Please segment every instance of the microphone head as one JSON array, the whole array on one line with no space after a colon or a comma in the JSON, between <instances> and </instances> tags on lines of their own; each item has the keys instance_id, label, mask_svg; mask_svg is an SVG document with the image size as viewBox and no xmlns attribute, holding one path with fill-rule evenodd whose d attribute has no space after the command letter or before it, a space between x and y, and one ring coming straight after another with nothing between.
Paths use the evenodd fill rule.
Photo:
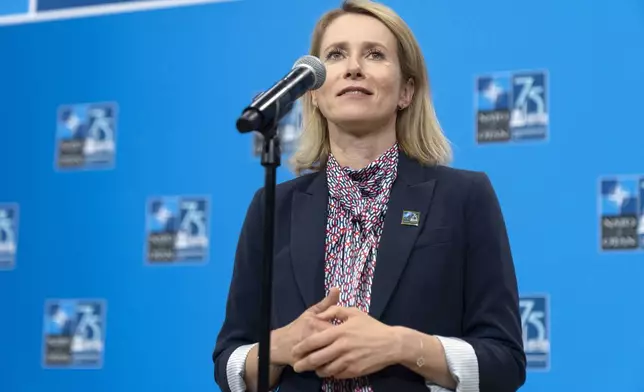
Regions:
<instances>
[{"instance_id":1,"label":"microphone head","mask_svg":"<svg viewBox=\"0 0 644 392\"><path fill-rule=\"evenodd\" d=\"M306 55L301 57L297 60L293 66L293 68L302 67L307 67L313 72L314 76L315 82L311 90L315 90L319 88L324 84L326 77L326 69L324 65L320 59L314 56L310 55Z\"/></svg>"}]
</instances>

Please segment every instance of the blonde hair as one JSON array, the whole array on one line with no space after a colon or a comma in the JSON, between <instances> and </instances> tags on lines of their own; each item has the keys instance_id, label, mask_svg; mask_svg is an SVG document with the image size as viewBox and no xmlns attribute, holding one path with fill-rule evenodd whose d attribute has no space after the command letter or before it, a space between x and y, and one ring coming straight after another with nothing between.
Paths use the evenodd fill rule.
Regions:
<instances>
[{"instance_id":1,"label":"blonde hair","mask_svg":"<svg viewBox=\"0 0 644 392\"><path fill-rule=\"evenodd\" d=\"M415 88L412 102L408 107L398 112L396 124L397 140L402 151L422 164L433 165L450 163L452 153L449 142L441 130L430 96L429 80L423 55L413 34L405 22L391 9L381 4L366 0L344 0L340 8L332 10L323 15L317 23L313 32L309 54L319 57L322 38L328 26L338 17L347 14L360 14L374 17L388 27L398 41L398 54L403 80L413 79ZM320 170L326 164L330 151L326 118L313 105L311 92L302 97L303 129L297 148L294 152L290 164L297 175L310 171Z\"/></svg>"}]
</instances>

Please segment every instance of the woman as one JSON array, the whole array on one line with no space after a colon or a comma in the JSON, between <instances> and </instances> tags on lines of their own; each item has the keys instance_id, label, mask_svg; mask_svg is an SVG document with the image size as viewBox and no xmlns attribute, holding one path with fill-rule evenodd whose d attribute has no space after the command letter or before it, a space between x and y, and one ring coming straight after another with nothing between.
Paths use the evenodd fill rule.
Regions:
<instances>
[{"instance_id":1,"label":"woman","mask_svg":"<svg viewBox=\"0 0 644 392\"><path fill-rule=\"evenodd\" d=\"M314 31L311 53L324 61L327 71L325 85L304 97L304 133L294 158L295 172L314 171L277 187L273 312L271 343L271 384L282 392L303 391L436 391L443 390L495 392L516 391L524 382L526 364L522 344L516 277L502 214L494 190L485 174L448 168L450 149L433 113L424 61L418 45L405 23L390 9L369 1L349 1L322 17ZM240 237L224 323L213 354L216 381L223 391L256 391L258 358L257 333L261 272L262 190L252 200Z\"/></svg>"}]
</instances>

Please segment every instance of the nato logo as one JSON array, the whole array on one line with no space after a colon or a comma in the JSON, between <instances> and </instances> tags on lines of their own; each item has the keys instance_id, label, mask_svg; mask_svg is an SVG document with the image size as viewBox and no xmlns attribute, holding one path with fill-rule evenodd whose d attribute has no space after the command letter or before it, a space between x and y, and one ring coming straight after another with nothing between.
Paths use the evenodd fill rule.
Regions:
<instances>
[{"instance_id":1,"label":"nato logo","mask_svg":"<svg viewBox=\"0 0 644 392\"><path fill-rule=\"evenodd\" d=\"M114 167L116 148L117 114L118 108L116 103L93 103L89 104L64 105L59 107L57 117L56 150L56 169L65 171L74 170L109 169Z\"/></svg>"},{"instance_id":2,"label":"nato logo","mask_svg":"<svg viewBox=\"0 0 644 392\"><path fill-rule=\"evenodd\" d=\"M0 270L9 270L14 268L18 243L18 232L19 210L18 204L14 203L9 203L5 204L0 204Z\"/></svg>"},{"instance_id":3,"label":"nato logo","mask_svg":"<svg viewBox=\"0 0 644 392\"><path fill-rule=\"evenodd\" d=\"M498 142L517 142L533 140L548 140L549 120L547 74L542 71L510 73L479 76L476 80L476 139L479 144Z\"/></svg>"},{"instance_id":4,"label":"nato logo","mask_svg":"<svg viewBox=\"0 0 644 392\"><path fill-rule=\"evenodd\" d=\"M209 200L205 197L168 196L151 198L148 202L146 222L147 240L146 258L148 263L156 264L179 263L204 263L208 260L209 240Z\"/></svg>"},{"instance_id":5,"label":"nato logo","mask_svg":"<svg viewBox=\"0 0 644 392\"><path fill-rule=\"evenodd\" d=\"M519 303L520 304L522 332L524 349L527 359L527 368L530 370L537 370L546 371L550 369L550 322L549 299L547 295L527 295L521 296Z\"/></svg>"},{"instance_id":6,"label":"nato logo","mask_svg":"<svg viewBox=\"0 0 644 392\"><path fill-rule=\"evenodd\" d=\"M58 299L45 302L44 317L44 366L48 368L102 368L105 342L105 327L106 305L105 300L81 299Z\"/></svg>"},{"instance_id":7,"label":"nato logo","mask_svg":"<svg viewBox=\"0 0 644 392\"><path fill-rule=\"evenodd\" d=\"M618 250L644 250L644 176L621 176L617 177L609 177L600 179L600 190L599 205L601 250L605 251Z\"/></svg>"},{"instance_id":8,"label":"nato logo","mask_svg":"<svg viewBox=\"0 0 644 392\"><path fill-rule=\"evenodd\" d=\"M280 150L282 154L291 154L296 148L303 128L302 111L302 107L301 100L297 100L291 107L291 110L279 121L277 129L277 134L279 138L280 146ZM253 135L253 154L256 156L261 156L263 147L263 137L260 133L256 132Z\"/></svg>"}]
</instances>

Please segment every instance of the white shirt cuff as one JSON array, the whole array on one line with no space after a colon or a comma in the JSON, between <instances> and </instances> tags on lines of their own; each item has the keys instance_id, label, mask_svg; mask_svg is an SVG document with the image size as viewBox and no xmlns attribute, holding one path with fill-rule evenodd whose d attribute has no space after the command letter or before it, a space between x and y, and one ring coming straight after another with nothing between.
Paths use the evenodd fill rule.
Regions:
<instances>
[{"instance_id":1,"label":"white shirt cuff","mask_svg":"<svg viewBox=\"0 0 644 392\"><path fill-rule=\"evenodd\" d=\"M445 353L446 361L450 372L456 382L456 388L455 392L479 392L479 381L478 360L475 352L472 346L468 343L460 339L435 336L442 343ZM451 390L429 383L427 385L431 392L447 392Z\"/></svg>"},{"instance_id":2,"label":"white shirt cuff","mask_svg":"<svg viewBox=\"0 0 644 392\"><path fill-rule=\"evenodd\" d=\"M249 352L256 344L251 344L238 347L230 356L226 366L226 371L229 388L230 388L232 392L246 392L246 385L242 375L245 369L245 363Z\"/></svg>"}]
</instances>

